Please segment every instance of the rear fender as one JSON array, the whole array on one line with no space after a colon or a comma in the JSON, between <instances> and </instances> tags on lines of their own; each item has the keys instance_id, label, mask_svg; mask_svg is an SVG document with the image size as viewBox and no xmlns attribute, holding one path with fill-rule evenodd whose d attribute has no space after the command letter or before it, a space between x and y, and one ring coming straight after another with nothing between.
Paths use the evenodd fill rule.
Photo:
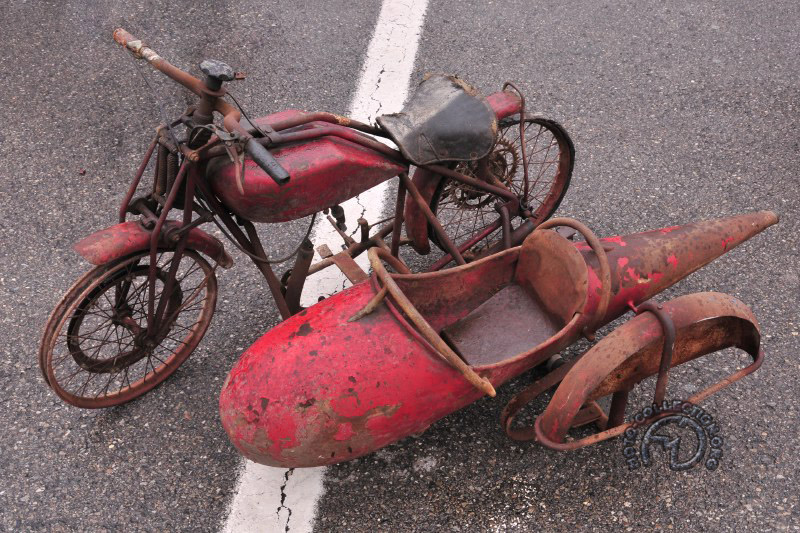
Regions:
<instances>
[{"instance_id":1,"label":"rear fender","mask_svg":"<svg viewBox=\"0 0 800 533\"><path fill-rule=\"evenodd\" d=\"M647 377L658 374L664 338L660 322L653 313L643 312L606 336L579 359L565 376L542 415L536 420L537 438L546 445L563 443L567 432L581 408L588 402L619 391L627 391ZM665 303L662 309L671 318L676 330L676 335L672 360L673 367L728 347L734 347L744 350L753 357L753 363L689 399L694 404L724 387L757 369L761 365L760 331L756 318L746 305L732 296L719 293L707 292L687 295Z\"/></svg>"},{"instance_id":2,"label":"rear fender","mask_svg":"<svg viewBox=\"0 0 800 533\"><path fill-rule=\"evenodd\" d=\"M414 200L412 196L407 195L404 211L404 218L407 236L411 241L412 246L418 254L426 255L431 251L428 230L428 221ZM488 103L495 113L498 120L517 114L521 111L521 102L519 97L516 93L509 91L500 91L485 97ZM423 199L429 204L437 188L442 176L426 169L416 168L411 179L421 194Z\"/></svg>"},{"instance_id":3,"label":"rear fender","mask_svg":"<svg viewBox=\"0 0 800 533\"><path fill-rule=\"evenodd\" d=\"M73 249L86 260L95 265L102 265L134 253L149 249L152 231L143 227L139 221L127 221L98 231L84 238L73 245ZM187 247L198 251L210 257L225 269L233 266L233 260L227 253L219 240L199 228L192 228L188 233ZM166 241L165 236L173 229L180 227L180 223L176 221L166 221L160 235L160 245L166 248L173 248L174 244Z\"/></svg>"}]
</instances>

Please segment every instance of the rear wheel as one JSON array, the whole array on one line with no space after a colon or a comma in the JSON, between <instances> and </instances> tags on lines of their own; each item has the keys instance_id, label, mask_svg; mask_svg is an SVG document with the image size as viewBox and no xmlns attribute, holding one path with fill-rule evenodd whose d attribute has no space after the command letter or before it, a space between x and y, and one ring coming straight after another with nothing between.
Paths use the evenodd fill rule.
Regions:
<instances>
[{"instance_id":1,"label":"rear wheel","mask_svg":"<svg viewBox=\"0 0 800 533\"><path fill-rule=\"evenodd\" d=\"M48 321L39 354L40 365L47 382L60 398L73 405L85 408L109 407L127 402L147 392L170 376L190 355L206 332L215 308L217 285L214 269L197 252L186 250L177 269L175 287L166 303L162 321L149 331L147 325L149 286L149 252L138 253L91 270L69 290ZM171 266L172 251L158 251L156 264L155 303L160 299Z\"/></svg>"},{"instance_id":2,"label":"rear wheel","mask_svg":"<svg viewBox=\"0 0 800 533\"><path fill-rule=\"evenodd\" d=\"M520 136L520 122L518 118L503 119L498 125L498 139L494 149L487 157L490 172L499 183L512 190L520 199L523 209L528 208L532 214L531 219L535 226L549 218L557 208L568 188L574 163L574 145L564 128L554 121L534 116L527 116L524 121L525 154L528 161L527 190L522 159L522 142ZM441 223L446 233L459 248L472 241L476 241L463 253L466 260L474 258L483 250L501 239L500 218L495 206L499 198L492 194L481 191L452 179L442 178L431 200L431 208ZM477 161L456 163L454 170L477 179ZM433 229L429 226L429 237L440 249L445 250ZM512 229L523 221L519 216L512 220Z\"/></svg>"}]
</instances>

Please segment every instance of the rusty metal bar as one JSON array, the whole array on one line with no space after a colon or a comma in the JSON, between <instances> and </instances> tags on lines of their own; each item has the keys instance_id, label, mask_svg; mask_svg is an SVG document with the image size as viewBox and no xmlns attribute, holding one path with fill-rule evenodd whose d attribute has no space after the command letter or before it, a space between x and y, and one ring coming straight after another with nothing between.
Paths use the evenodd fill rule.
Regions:
<instances>
[{"instance_id":1,"label":"rusty metal bar","mask_svg":"<svg viewBox=\"0 0 800 533\"><path fill-rule=\"evenodd\" d=\"M530 219L526 220L511 232L511 238L512 246L517 246L521 244L527 236L535 230L537 227ZM482 258L495 253L502 251L502 243L496 242L483 251L478 257ZM499 220L498 222L498 228L499 226Z\"/></svg>"},{"instance_id":2,"label":"rusty metal bar","mask_svg":"<svg viewBox=\"0 0 800 533\"><path fill-rule=\"evenodd\" d=\"M520 99L519 109L520 108L519 114L520 116L519 129L521 153L523 163L524 181L523 198L527 201L529 190L529 185L528 181L529 173L528 169L529 165L526 153L525 130L525 119L526 113L525 109L526 103L524 95L516 85L510 81L506 81L503 85L501 90L505 91L507 87L511 87L516 92Z\"/></svg>"},{"instance_id":3,"label":"rusty metal bar","mask_svg":"<svg viewBox=\"0 0 800 533\"><path fill-rule=\"evenodd\" d=\"M408 274L412 274L411 270L399 259L391 255L390 251L386 248L373 248L374 252L372 252L381 259L386 262L390 265L395 269L397 273L406 275Z\"/></svg>"},{"instance_id":4,"label":"rusty metal bar","mask_svg":"<svg viewBox=\"0 0 800 533\"><path fill-rule=\"evenodd\" d=\"M675 325L670 316L663 310L663 306L652 301L647 301L636 307L636 314L647 311L653 313L661 324L664 336L664 342L662 350L662 354L654 396L654 403L661 404L665 396L673 355L676 333Z\"/></svg>"},{"instance_id":5,"label":"rusty metal bar","mask_svg":"<svg viewBox=\"0 0 800 533\"><path fill-rule=\"evenodd\" d=\"M382 239L390 233L394 227L390 224L380 229L376 235L371 238L369 242L357 242L351 245L345 250L351 257L355 258L363 252L373 246L377 246L377 239ZM320 271L334 264L331 253L331 256L325 257L320 261L314 264L310 267L309 274L310 275Z\"/></svg>"},{"instance_id":6,"label":"rusty metal bar","mask_svg":"<svg viewBox=\"0 0 800 533\"><path fill-rule=\"evenodd\" d=\"M510 217L508 209L504 204L499 209L501 219L502 229L502 234L503 246L505 250L511 248L511 228Z\"/></svg>"},{"instance_id":7,"label":"rusty metal bar","mask_svg":"<svg viewBox=\"0 0 800 533\"><path fill-rule=\"evenodd\" d=\"M170 265L170 269L161 294L155 314L154 324L160 324L163 318L167 303L171 295L174 288L177 271L188 241L188 231L180 236L172 255ZM198 166L192 165L188 171L188 176L184 190L184 200L182 228L188 227L191 223L192 215L193 214L192 207L196 182L198 177Z\"/></svg>"},{"instance_id":8,"label":"rusty metal bar","mask_svg":"<svg viewBox=\"0 0 800 533\"><path fill-rule=\"evenodd\" d=\"M313 246L310 240L305 238L298 249L297 256L288 281L285 296L286 303L290 311L294 314L301 310L300 299L304 285L314 253Z\"/></svg>"},{"instance_id":9,"label":"rusty metal bar","mask_svg":"<svg viewBox=\"0 0 800 533\"><path fill-rule=\"evenodd\" d=\"M518 206L520 201L513 192L506 188L498 187L477 179L472 178L441 165L426 165L420 168L425 168L434 172L457 180L468 185L493 194L514 203ZM517 208L513 214L516 216Z\"/></svg>"},{"instance_id":10,"label":"rusty metal bar","mask_svg":"<svg viewBox=\"0 0 800 533\"><path fill-rule=\"evenodd\" d=\"M397 162L408 165L408 163L399 151L371 138L351 130L334 127L322 127L318 128L312 128L295 132L285 133L279 134L279 139L281 143L297 142L299 141L313 139L324 136L334 136L342 138L372 149L385 155ZM257 139L263 144L263 139Z\"/></svg>"},{"instance_id":11,"label":"rusty metal bar","mask_svg":"<svg viewBox=\"0 0 800 533\"><path fill-rule=\"evenodd\" d=\"M388 135L381 129L361 122L353 119L328 112L308 112L294 117L269 124L275 131L279 131L306 124L310 122L317 121L327 122L350 128L374 135L385 137Z\"/></svg>"},{"instance_id":12,"label":"rusty metal bar","mask_svg":"<svg viewBox=\"0 0 800 533\"><path fill-rule=\"evenodd\" d=\"M198 185L204 198L242 248L249 253L261 258L267 258L259 239L256 244L251 242L234 221L228 212L220 203L210 190L204 180L199 180ZM281 289L280 283L268 263L257 260L250 258L265 278L281 315L285 319L291 316L290 312ZM249 223L252 232L258 240L253 223ZM256 249L257 245L260 252Z\"/></svg>"},{"instance_id":13,"label":"rusty metal bar","mask_svg":"<svg viewBox=\"0 0 800 533\"><path fill-rule=\"evenodd\" d=\"M269 264L265 261L253 261L264 276L272 294L279 311L283 319L289 318L292 314L283 295L280 282ZM247 234L251 252L258 257L263 258L268 258L253 223L247 220L242 220L242 224Z\"/></svg>"},{"instance_id":14,"label":"rusty metal bar","mask_svg":"<svg viewBox=\"0 0 800 533\"><path fill-rule=\"evenodd\" d=\"M396 197L396 204L391 243L391 252L393 256L398 257L399 253L401 234L401 230L404 219L404 209L406 193L406 188L402 178L398 180L398 189Z\"/></svg>"},{"instance_id":15,"label":"rusty metal bar","mask_svg":"<svg viewBox=\"0 0 800 533\"><path fill-rule=\"evenodd\" d=\"M517 428L513 428L513 423L515 415L526 405L546 391L550 389L562 381L562 380L577 361L576 359L558 367L530 385L514 396L505 407L501 413L500 419L501 425L509 437L514 440L523 441L531 440L535 438L535 432L533 427Z\"/></svg>"},{"instance_id":16,"label":"rusty metal bar","mask_svg":"<svg viewBox=\"0 0 800 533\"><path fill-rule=\"evenodd\" d=\"M166 185L167 181L167 155L169 152L167 148L162 144L158 142L156 165L152 190L153 194L160 196L164 194L167 189Z\"/></svg>"},{"instance_id":17,"label":"rusty metal bar","mask_svg":"<svg viewBox=\"0 0 800 533\"><path fill-rule=\"evenodd\" d=\"M720 390L750 374L758 369L762 365L765 353L760 349L757 356L751 364L727 377L710 386L691 397L688 401L694 404L698 404L707 398Z\"/></svg>"},{"instance_id":18,"label":"rusty metal bar","mask_svg":"<svg viewBox=\"0 0 800 533\"><path fill-rule=\"evenodd\" d=\"M501 220L497 219L478 234L474 236L469 240L458 246L459 252L463 254L464 252L501 227ZM446 254L429 267L428 271L438 271L453 260L451 254Z\"/></svg>"},{"instance_id":19,"label":"rusty metal bar","mask_svg":"<svg viewBox=\"0 0 800 533\"><path fill-rule=\"evenodd\" d=\"M615 392L612 396L612 399L608 417L607 429L615 427L623 423L630 390L625 390Z\"/></svg>"},{"instance_id":20,"label":"rusty metal bar","mask_svg":"<svg viewBox=\"0 0 800 533\"><path fill-rule=\"evenodd\" d=\"M369 277L365 271L344 251L341 252L330 257L334 263L347 278L351 283L356 284L367 280Z\"/></svg>"},{"instance_id":21,"label":"rusty metal bar","mask_svg":"<svg viewBox=\"0 0 800 533\"><path fill-rule=\"evenodd\" d=\"M413 304L405 295L385 268L379 255L380 249L373 248L368 252L371 265L376 274L387 289L389 294L392 298L419 330L424 337L449 364L456 370L471 384L479 390L491 397L496 395L495 389L487 379L480 376L455 353L416 309Z\"/></svg>"},{"instance_id":22,"label":"rusty metal bar","mask_svg":"<svg viewBox=\"0 0 800 533\"><path fill-rule=\"evenodd\" d=\"M127 211L131 200L139 184L145 170L151 158L158 141L158 132L148 147L142 162L139 167L119 210L119 223L125 222Z\"/></svg>"},{"instance_id":23,"label":"rusty metal bar","mask_svg":"<svg viewBox=\"0 0 800 533\"><path fill-rule=\"evenodd\" d=\"M189 163L185 160L179 171L174 184L166 200L159 218L154 227L151 234L150 247L148 281L149 285L148 290L148 306L147 327L148 331L153 331L155 323L155 283L158 242L162 228L169 212L171 209L184 178Z\"/></svg>"},{"instance_id":24,"label":"rusty metal bar","mask_svg":"<svg viewBox=\"0 0 800 533\"><path fill-rule=\"evenodd\" d=\"M465 265L465 261L453 242L445 232L439 221L433 213L427 203L411 180L409 178L406 173L401 173L400 177L406 188L410 193L433 228L442 243L450 254L455 260L458 265Z\"/></svg>"}]
</instances>

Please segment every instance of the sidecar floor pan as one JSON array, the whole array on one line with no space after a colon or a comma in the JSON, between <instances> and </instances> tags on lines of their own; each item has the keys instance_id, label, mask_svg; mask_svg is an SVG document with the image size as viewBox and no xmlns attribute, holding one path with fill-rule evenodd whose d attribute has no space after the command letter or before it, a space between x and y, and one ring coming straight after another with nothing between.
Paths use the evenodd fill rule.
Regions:
<instances>
[{"instance_id":1,"label":"sidecar floor pan","mask_svg":"<svg viewBox=\"0 0 800 533\"><path fill-rule=\"evenodd\" d=\"M463 318L442 330L441 335L459 354L471 366L483 366L496 363L530 350L556 334L562 327L558 318L547 313L541 304L518 284L512 283L502 289Z\"/></svg>"}]
</instances>

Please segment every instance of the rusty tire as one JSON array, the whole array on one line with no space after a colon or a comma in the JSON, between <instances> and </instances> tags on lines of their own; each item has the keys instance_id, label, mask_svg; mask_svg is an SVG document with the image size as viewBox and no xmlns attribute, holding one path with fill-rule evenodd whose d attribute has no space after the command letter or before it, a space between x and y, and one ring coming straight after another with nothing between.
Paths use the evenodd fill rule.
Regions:
<instances>
[{"instance_id":1,"label":"rusty tire","mask_svg":"<svg viewBox=\"0 0 800 533\"><path fill-rule=\"evenodd\" d=\"M524 173L521 162L521 148L519 133L519 118L513 117L501 120L498 125L498 141L492 153L487 157L494 158L502 183L516 192L524 205L529 206L534 227L550 218L560 204L568 188L574 164L575 153L574 144L565 129L555 121L528 114L525 119L526 156L529 160L528 185L528 196L524 197ZM500 215L493 209L498 197L488 194L480 195L454 180L443 178L439 183L431 199L430 208L439 219L447 234L457 246L465 243L498 220ZM465 255L465 260L478 255L481 250L500 240L502 232L499 228L473 246ZM475 178L475 161L455 164L453 169ZM429 225L429 239L442 250L446 251L433 230ZM523 221L518 217L512 220L512 229Z\"/></svg>"},{"instance_id":2,"label":"rusty tire","mask_svg":"<svg viewBox=\"0 0 800 533\"><path fill-rule=\"evenodd\" d=\"M61 399L70 404L84 408L102 408L123 404L144 394L165 380L190 356L206 332L215 308L217 293L215 270L196 252L186 249L176 276L179 284L167 303L162 332L154 339L146 339L147 279L149 252L139 252L90 270L71 287L54 310L46 325L39 353L40 367L47 383ZM166 278L162 273L169 266L168 250L159 250L157 266L157 292ZM111 303L120 292L125 292L123 305Z\"/></svg>"}]
</instances>

